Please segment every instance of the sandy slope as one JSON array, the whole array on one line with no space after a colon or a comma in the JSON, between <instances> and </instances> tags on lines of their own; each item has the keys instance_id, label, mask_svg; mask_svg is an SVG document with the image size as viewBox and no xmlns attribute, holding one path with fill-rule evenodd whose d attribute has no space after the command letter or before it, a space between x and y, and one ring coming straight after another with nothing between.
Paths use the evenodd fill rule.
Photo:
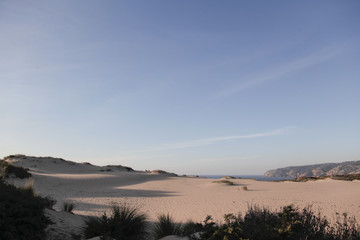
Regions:
<instances>
[{"instance_id":1,"label":"sandy slope","mask_svg":"<svg viewBox=\"0 0 360 240\"><path fill-rule=\"evenodd\" d=\"M120 168L113 168L109 172L106 168L51 159L26 158L28 159L14 159L10 161L14 164L30 168L35 180L35 190L41 194L50 195L59 201L55 207L60 209L63 201L70 201L76 203L75 213L86 215L100 215L113 204L126 204L139 207L141 211L145 212L151 219L155 219L158 214L169 213L178 221L185 221L189 219L200 221L204 220L207 215L212 215L215 220L220 221L225 213L244 213L250 205L266 206L276 210L287 204L293 204L300 207L312 205L313 209L322 213L331 219L335 219L337 213L346 212L360 220L360 181L351 182L328 180L301 183L289 182L263 182L252 180L246 180L236 179L233 186L215 183L210 179L179 177L163 174L154 174L142 172L128 172ZM243 190L242 186L247 186L248 191Z\"/></svg>"}]
</instances>

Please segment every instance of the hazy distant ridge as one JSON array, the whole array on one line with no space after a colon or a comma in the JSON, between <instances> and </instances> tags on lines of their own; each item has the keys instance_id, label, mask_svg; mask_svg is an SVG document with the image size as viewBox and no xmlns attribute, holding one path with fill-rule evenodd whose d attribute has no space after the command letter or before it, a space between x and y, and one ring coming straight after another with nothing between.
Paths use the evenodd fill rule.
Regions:
<instances>
[{"instance_id":1,"label":"hazy distant ridge","mask_svg":"<svg viewBox=\"0 0 360 240\"><path fill-rule=\"evenodd\" d=\"M299 166L293 166L271 170L265 172L264 176L271 177L291 177L293 178L303 176L313 177L316 176L342 175L349 174L360 174L360 160L358 161L348 161L340 163L328 163L311 165Z\"/></svg>"}]
</instances>

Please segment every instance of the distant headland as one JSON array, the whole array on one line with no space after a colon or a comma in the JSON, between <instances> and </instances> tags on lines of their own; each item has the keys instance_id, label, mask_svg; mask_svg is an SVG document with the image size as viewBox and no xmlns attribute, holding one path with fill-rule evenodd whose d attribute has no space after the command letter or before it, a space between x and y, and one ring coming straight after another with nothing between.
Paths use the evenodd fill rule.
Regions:
<instances>
[{"instance_id":1,"label":"distant headland","mask_svg":"<svg viewBox=\"0 0 360 240\"><path fill-rule=\"evenodd\" d=\"M336 175L360 174L360 160L356 161L349 161L338 163L327 163L311 165L297 166L293 166L271 170L265 172L264 176L269 177L286 177L290 178L305 177L331 176Z\"/></svg>"}]
</instances>

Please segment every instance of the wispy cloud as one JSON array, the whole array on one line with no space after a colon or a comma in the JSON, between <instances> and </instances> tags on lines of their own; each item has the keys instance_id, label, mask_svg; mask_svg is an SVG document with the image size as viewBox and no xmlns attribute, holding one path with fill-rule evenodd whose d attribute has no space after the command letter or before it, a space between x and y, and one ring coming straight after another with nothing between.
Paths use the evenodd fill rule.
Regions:
<instances>
[{"instance_id":1,"label":"wispy cloud","mask_svg":"<svg viewBox=\"0 0 360 240\"><path fill-rule=\"evenodd\" d=\"M296 127L293 126L289 126L291 127L286 127L266 132L257 133L245 135L239 135L227 136L208 138L193 140L183 142L167 144L160 145L156 147L134 151L132 151L138 153L147 152L154 152L172 150L190 148L209 145L215 144L219 142L221 142L233 140L246 139L266 137L280 135L289 133L289 132Z\"/></svg>"},{"instance_id":2,"label":"wispy cloud","mask_svg":"<svg viewBox=\"0 0 360 240\"><path fill-rule=\"evenodd\" d=\"M232 86L221 91L215 94L215 98L227 97L238 93L246 89L254 87L263 83L296 73L309 67L319 64L328 60L339 54L344 48L343 46L331 46L333 47L326 48L302 58L298 59L294 59L288 62L280 64L268 69L262 71L251 76L248 76L243 79L239 79L242 81L238 85Z\"/></svg>"}]
</instances>

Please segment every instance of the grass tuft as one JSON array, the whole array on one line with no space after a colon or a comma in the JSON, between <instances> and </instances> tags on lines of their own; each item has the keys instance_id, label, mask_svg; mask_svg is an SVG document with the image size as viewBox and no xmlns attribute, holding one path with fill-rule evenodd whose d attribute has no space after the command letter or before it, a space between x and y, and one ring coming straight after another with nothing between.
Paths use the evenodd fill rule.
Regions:
<instances>
[{"instance_id":1,"label":"grass tuft","mask_svg":"<svg viewBox=\"0 0 360 240\"><path fill-rule=\"evenodd\" d=\"M158 220L155 224L154 232L153 234L156 240L170 235L180 235L181 233L181 231L182 225L174 222L172 218L169 214L162 214L158 216Z\"/></svg>"},{"instance_id":2,"label":"grass tuft","mask_svg":"<svg viewBox=\"0 0 360 240\"><path fill-rule=\"evenodd\" d=\"M138 240L147 239L148 234L147 229L148 225L146 219L147 219L145 214L139 213L138 209L124 205L121 206L113 206L111 210L111 214L112 215L108 216L104 213L102 217L90 217L86 223L85 234L85 238L92 238L100 235L103 239L130 240Z\"/></svg>"},{"instance_id":3,"label":"grass tuft","mask_svg":"<svg viewBox=\"0 0 360 240\"><path fill-rule=\"evenodd\" d=\"M35 196L34 185L34 179L32 178L28 179L25 182L23 189L28 192L34 196Z\"/></svg>"},{"instance_id":4,"label":"grass tuft","mask_svg":"<svg viewBox=\"0 0 360 240\"><path fill-rule=\"evenodd\" d=\"M70 212L68 213L73 213L74 207L75 209L75 204L70 202L64 202L63 205L63 211Z\"/></svg>"}]
</instances>

